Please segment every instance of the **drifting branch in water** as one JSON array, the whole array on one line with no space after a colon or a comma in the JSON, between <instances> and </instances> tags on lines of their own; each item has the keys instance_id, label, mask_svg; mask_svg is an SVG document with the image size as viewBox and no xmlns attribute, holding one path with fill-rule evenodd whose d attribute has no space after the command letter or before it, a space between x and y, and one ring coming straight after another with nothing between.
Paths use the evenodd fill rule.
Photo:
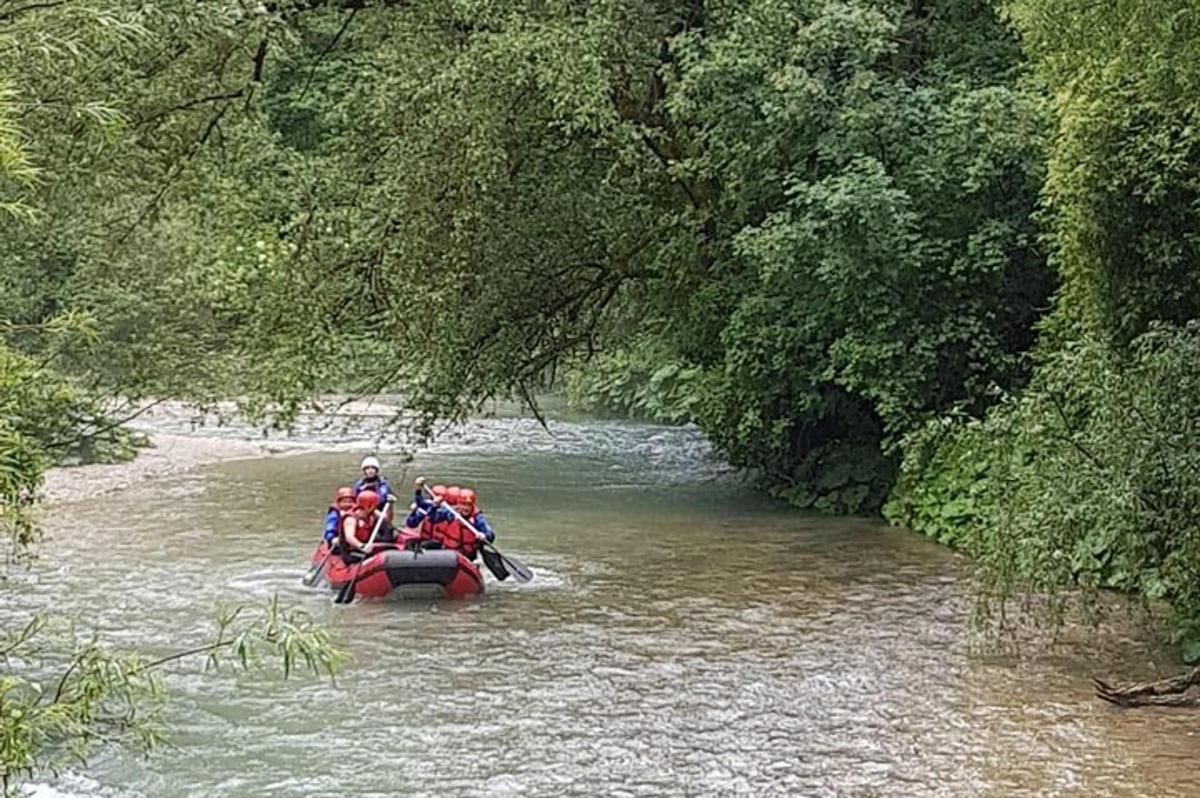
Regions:
<instances>
[{"instance_id":1,"label":"drifting branch in water","mask_svg":"<svg viewBox=\"0 0 1200 798\"><path fill-rule=\"evenodd\" d=\"M1114 685L1093 677L1092 682L1098 698L1121 707L1154 706L1200 707L1200 690L1189 692L1192 687L1200 687L1200 667L1196 667L1188 674L1145 683L1134 683Z\"/></svg>"}]
</instances>

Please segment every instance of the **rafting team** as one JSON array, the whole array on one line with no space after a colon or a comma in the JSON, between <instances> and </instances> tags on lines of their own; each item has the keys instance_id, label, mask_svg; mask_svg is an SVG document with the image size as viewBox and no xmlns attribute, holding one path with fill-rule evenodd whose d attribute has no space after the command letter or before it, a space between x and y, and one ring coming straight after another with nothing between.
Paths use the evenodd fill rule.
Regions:
<instances>
[{"instance_id":1,"label":"rafting team","mask_svg":"<svg viewBox=\"0 0 1200 798\"><path fill-rule=\"evenodd\" d=\"M394 505L397 497L381 472L381 465L377 457L367 456L361 462L362 477L351 487L339 488L327 514L324 535L332 550L348 562L385 548L424 549L456 549L472 562L476 558L481 541L493 542L495 535L486 518L477 505L477 496L474 490L457 486L435 485L426 489L424 476L414 481L415 492L403 530L397 535L394 526Z\"/></svg>"}]
</instances>

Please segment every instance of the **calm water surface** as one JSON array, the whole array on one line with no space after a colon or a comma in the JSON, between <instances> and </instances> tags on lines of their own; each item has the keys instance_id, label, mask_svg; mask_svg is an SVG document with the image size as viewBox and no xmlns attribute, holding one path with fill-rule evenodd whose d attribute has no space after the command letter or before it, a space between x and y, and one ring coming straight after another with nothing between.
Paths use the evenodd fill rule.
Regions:
<instances>
[{"instance_id":1,"label":"calm water surface","mask_svg":"<svg viewBox=\"0 0 1200 798\"><path fill-rule=\"evenodd\" d=\"M360 450L232 463L61 510L51 524L53 541L78 537L87 544L4 585L6 626L42 609L76 613L113 642L156 653L203 643L219 606L280 596L307 609L335 631L354 659L337 684L261 671L213 676L187 668L171 673L173 745L150 759L106 753L86 772L69 772L39 791L46 796L681 796L1192 796L1200 794L1195 772L1200 715L1183 711L1112 711L1090 697L1085 678L1093 673L1150 672L1152 652L1138 650L1117 665L1081 646L1019 663L970 651L966 624L970 608L961 560L916 536L871 522L812 519L766 503L712 463L695 432L607 422L560 423L553 439L531 424L513 419L485 422L420 456L408 473L475 484L502 544L539 573L527 587L491 582L483 599L459 604L427 601L332 606L327 593L308 591L297 583L317 538L328 495L354 472ZM166 503L167 510L152 519L142 509Z\"/></svg>"}]
</instances>

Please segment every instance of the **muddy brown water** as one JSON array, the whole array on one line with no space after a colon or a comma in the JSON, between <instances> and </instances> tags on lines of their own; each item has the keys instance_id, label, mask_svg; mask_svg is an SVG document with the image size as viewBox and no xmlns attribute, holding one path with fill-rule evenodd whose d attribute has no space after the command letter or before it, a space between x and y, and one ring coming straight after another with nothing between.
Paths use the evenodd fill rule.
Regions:
<instances>
[{"instance_id":1,"label":"muddy brown water","mask_svg":"<svg viewBox=\"0 0 1200 798\"><path fill-rule=\"evenodd\" d=\"M260 670L214 674L187 667L170 673L172 746L149 759L107 750L90 766L36 787L41 796L785 796L1199 796L1200 714L1165 710L1115 711L1090 697L1086 676L1117 671L1147 676L1170 661L1136 637L1063 646L1047 654L1002 657L968 644L969 588L960 558L906 531L867 521L815 519L769 504L713 464L695 432L608 422L574 422L549 439L532 425L497 420L419 457L409 472L474 483L499 533L499 545L532 566L539 576L527 587L490 581L482 599L458 604L431 600L333 606L328 594L304 589L297 583L318 537L323 507L342 475L352 475L360 450L314 453L216 466L57 510L50 522L52 544L79 541L3 585L6 627L36 611L75 614L113 643L157 653L202 643L218 607L280 595L328 624L354 658L336 684Z\"/></svg>"}]
</instances>

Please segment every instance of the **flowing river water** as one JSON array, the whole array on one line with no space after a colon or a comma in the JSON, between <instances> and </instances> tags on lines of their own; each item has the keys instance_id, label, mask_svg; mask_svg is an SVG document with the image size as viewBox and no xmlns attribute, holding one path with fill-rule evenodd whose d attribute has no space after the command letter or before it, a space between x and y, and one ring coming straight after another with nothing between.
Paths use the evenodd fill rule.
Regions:
<instances>
[{"instance_id":1,"label":"flowing river water","mask_svg":"<svg viewBox=\"0 0 1200 798\"><path fill-rule=\"evenodd\" d=\"M1010 659L969 646L970 591L961 558L908 532L865 521L810 518L766 501L715 462L694 430L605 421L560 421L551 437L530 421L512 418L478 422L418 455L407 472L474 484L499 534L498 543L538 572L531 585L489 582L484 598L460 603L426 600L341 606L299 584L333 489L352 476L363 449L312 428L299 436L327 451L228 463L146 483L94 501L59 504L48 522L56 553L0 586L6 627L38 611L75 614L110 643L157 653L204 643L219 606L266 601L273 593L308 610L332 630L354 659L336 683L260 670L211 673L185 666L170 672L172 745L149 758L107 750L85 771L71 770L37 790L42 796L774 796L1190 796L1200 794L1195 772L1200 716L1164 710L1116 711L1090 697L1088 675L1146 675L1170 661L1132 635L1100 644L1063 644L1049 653Z\"/></svg>"}]
</instances>

